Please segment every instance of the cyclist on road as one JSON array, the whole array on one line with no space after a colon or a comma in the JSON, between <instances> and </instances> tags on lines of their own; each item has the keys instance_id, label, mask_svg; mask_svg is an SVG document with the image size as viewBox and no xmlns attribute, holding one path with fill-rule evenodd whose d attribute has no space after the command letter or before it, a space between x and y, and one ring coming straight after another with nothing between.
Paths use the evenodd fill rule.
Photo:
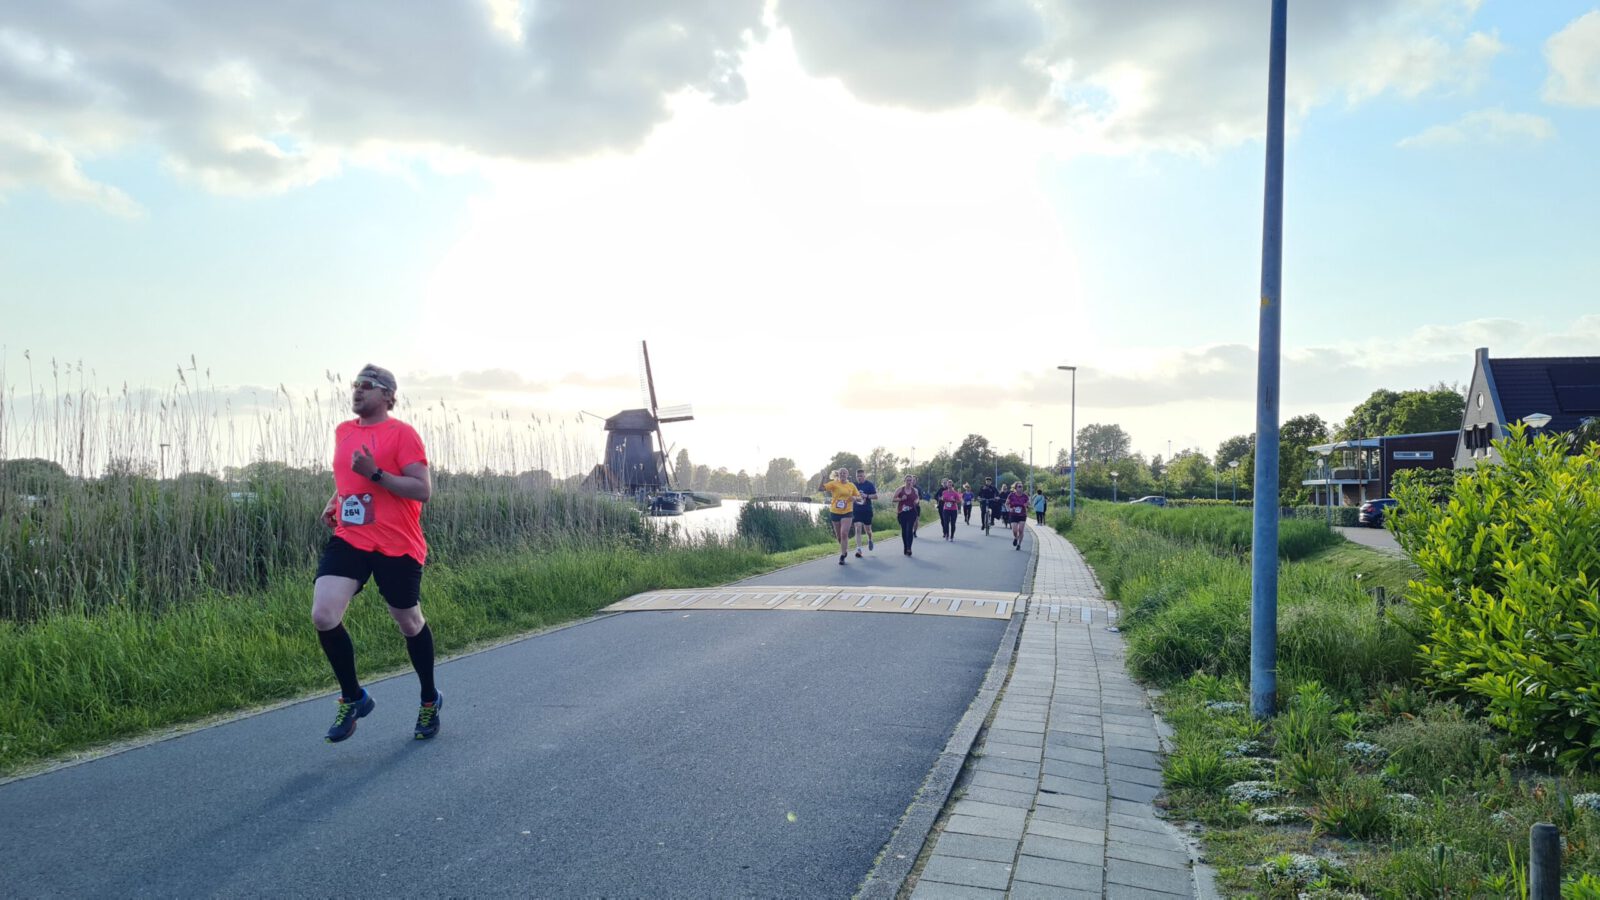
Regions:
<instances>
[{"instance_id":1,"label":"cyclist on road","mask_svg":"<svg viewBox=\"0 0 1600 900\"><path fill-rule=\"evenodd\" d=\"M993 477L985 477L984 482L977 495L980 505L980 514L983 529L986 535L995 521L999 506L1000 492L995 486Z\"/></svg>"}]
</instances>

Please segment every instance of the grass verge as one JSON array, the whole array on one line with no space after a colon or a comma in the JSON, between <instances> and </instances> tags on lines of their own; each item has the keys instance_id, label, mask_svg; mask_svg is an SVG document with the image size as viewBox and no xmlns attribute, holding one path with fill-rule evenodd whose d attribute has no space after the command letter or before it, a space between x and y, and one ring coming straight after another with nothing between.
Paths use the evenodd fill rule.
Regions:
<instances>
[{"instance_id":1,"label":"grass verge","mask_svg":"<svg viewBox=\"0 0 1600 900\"><path fill-rule=\"evenodd\" d=\"M333 685L309 622L311 571L247 594L205 594L161 613L116 607L92 613L62 613L28 625L0 621L0 729L0 775L13 774L50 758L158 729L293 697ZM745 542L712 543L643 553L630 547L577 547L537 553L485 552L467 562L430 564L424 584L424 605L441 656L587 616L618 599L650 589L715 585L831 554L834 544L819 544L770 555ZM364 678L409 668L404 645L375 590L368 589L352 604L347 620Z\"/></svg>"},{"instance_id":2,"label":"grass verge","mask_svg":"<svg viewBox=\"0 0 1600 900\"><path fill-rule=\"evenodd\" d=\"M1068 532L1123 610L1131 665L1140 677L1165 687L1158 705L1175 732L1173 752L1166 762L1164 803L1174 816L1203 824L1207 858L1219 871L1220 887L1228 896L1525 896L1529 826L1550 821L1562 830L1568 896L1600 896L1600 775L1545 767L1488 727L1478 712L1429 695L1416 681L1419 626L1406 605L1379 610L1368 591L1381 586L1393 598L1417 572L1410 562L1347 543L1324 547L1281 566L1279 613L1280 715L1258 722L1248 714L1249 562L1210 540L1202 527L1188 541L1138 527L1122 515L1083 509Z\"/></svg>"}]
</instances>

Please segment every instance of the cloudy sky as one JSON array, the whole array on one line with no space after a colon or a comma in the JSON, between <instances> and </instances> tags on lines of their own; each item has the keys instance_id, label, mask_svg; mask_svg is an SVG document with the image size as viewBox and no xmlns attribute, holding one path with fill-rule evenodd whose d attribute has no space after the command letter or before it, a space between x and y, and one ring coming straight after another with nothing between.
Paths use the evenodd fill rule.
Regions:
<instances>
[{"instance_id":1,"label":"cloudy sky","mask_svg":"<svg viewBox=\"0 0 1600 900\"><path fill-rule=\"evenodd\" d=\"M693 402L698 418L668 435L701 462L756 469L777 454L815 470L834 449L928 452L975 430L1010 449L1061 447L1069 432L1067 364L1078 364L1077 423L1119 422L1144 452L1215 444L1253 426L1268 2L1260 0L655 0L489 0L254 4L227 0L22 1L0 10L0 371L9 394L47 359L82 361L94 385L166 388L192 355L223 391L309 392L371 360L395 369L412 404L446 403L469 418L606 414L638 404L638 340L649 338L662 402ZM1593 0L1303 0L1291 3L1283 411L1338 419L1373 390L1467 381L1475 346L1497 355L1600 354L1600 11Z\"/></svg>"}]
</instances>

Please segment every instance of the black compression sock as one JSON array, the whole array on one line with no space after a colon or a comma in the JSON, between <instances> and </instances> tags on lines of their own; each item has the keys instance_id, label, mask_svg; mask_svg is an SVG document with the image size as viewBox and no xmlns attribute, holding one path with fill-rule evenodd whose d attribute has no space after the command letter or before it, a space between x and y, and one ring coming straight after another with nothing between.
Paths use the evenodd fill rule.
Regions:
<instances>
[{"instance_id":1,"label":"black compression sock","mask_svg":"<svg viewBox=\"0 0 1600 900\"><path fill-rule=\"evenodd\" d=\"M434 682L434 643L430 625L426 624L417 634L406 638L408 654L419 679L421 691L421 702L426 703L436 702L437 694Z\"/></svg>"},{"instance_id":2,"label":"black compression sock","mask_svg":"<svg viewBox=\"0 0 1600 900\"><path fill-rule=\"evenodd\" d=\"M355 654L352 640L342 622L331 629L318 632L319 641L340 685L342 700L353 701L359 699L362 693L362 688L356 674Z\"/></svg>"}]
</instances>

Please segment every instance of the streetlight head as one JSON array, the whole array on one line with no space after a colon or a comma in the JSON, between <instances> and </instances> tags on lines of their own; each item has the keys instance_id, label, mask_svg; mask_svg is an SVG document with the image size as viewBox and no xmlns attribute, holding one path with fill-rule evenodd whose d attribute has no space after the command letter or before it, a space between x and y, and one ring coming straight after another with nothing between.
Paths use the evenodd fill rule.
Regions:
<instances>
[{"instance_id":1,"label":"streetlight head","mask_svg":"<svg viewBox=\"0 0 1600 900\"><path fill-rule=\"evenodd\" d=\"M1023 427L1028 427L1030 428L1034 427L1033 423L1023 423Z\"/></svg>"},{"instance_id":2,"label":"streetlight head","mask_svg":"<svg viewBox=\"0 0 1600 900\"><path fill-rule=\"evenodd\" d=\"M1240 465L1240 460L1235 459L1228 462L1228 467L1237 469Z\"/></svg>"},{"instance_id":3,"label":"streetlight head","mask_svg":"<svg viewBox=\"0 0 1600 900\"><path fill-rule=\"evenodd\" d=\"M1534 413L1523 417L1522 421L1528 426L1536 430L1544 427L1553 419L1550 415L1542 413Z\"/></svg>"},{"instance_id":4,"label":"streetlight head","mask_svg":"<svg viewBox=\"0 0 1600 900\"><path fill-rule=\"evenodd\" d=\"M1059 365L1057 368L1060 370L1071 371L1075 371L1077 367L1070 365Z\"/></svg>"},{"instance_id":5,"label":"streetlight head","mask_svg":"<svg viewBox=\"0 0 1600 900\"><path fill-rule=\"evenodd\" d=\"M1109 474L1112 479L1117 479L1119 476L1119 472L1115 471L1111 471Z\"/></svg>"}]
</instances>

